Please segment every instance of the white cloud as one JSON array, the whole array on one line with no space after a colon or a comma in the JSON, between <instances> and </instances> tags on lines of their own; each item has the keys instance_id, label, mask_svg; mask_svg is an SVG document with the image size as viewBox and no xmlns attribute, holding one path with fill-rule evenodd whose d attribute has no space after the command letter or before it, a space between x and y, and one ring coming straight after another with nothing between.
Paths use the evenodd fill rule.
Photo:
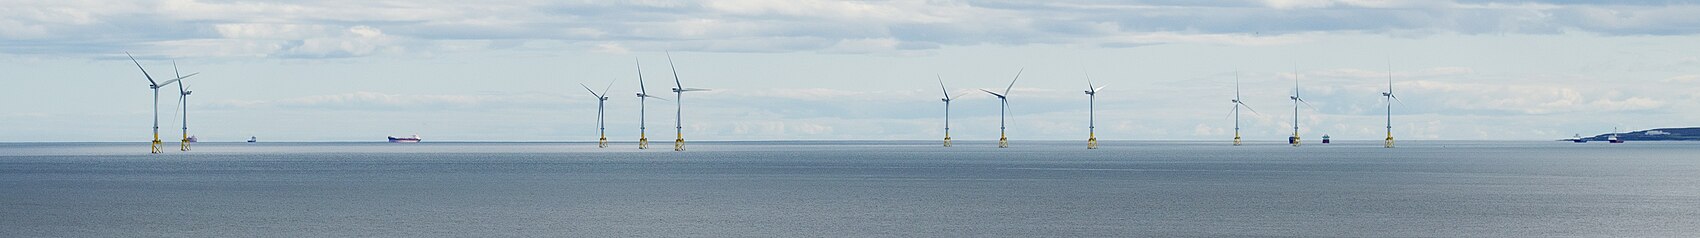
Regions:
<instances>
[{"instance_id":1,"label":"white cloud","mask_svg":"<svg viewBox=\"0 0 1700 238\"><path fill-rule=\"evenodd\" d=\"M438 42L464 40L564 40L589 50L611 50L604 47L615 44L634 51L677 50L737 52L798 52L871 53L936 49L941 46L1045 44L1127 46L1174 43L1202 43L1244 45L1292 44L1329 32L1382 32L1407 36L1446 33L1478 34L1588 32L1604 34L1700 34L1688 25L1700 24L1700 5L1643 3L1568 3L1330 0L1268 0L1255 5L1236 2L1134 2L1056 1L837 1L815 0L667 1L562 3L558 2L514 2L498 3L435 1L377 2L310 1L282 2L169 0L165 1L88 2L67 1L13 2L0 11L0 44L0 53L31 54L103 53L109 49L150 47L159 52L139 52L189 57L356 57L387 53L431 54ZM235 51L184 49L193 47L211 47Z\"/></svg>"},{"instance_id":2,"label":"white cloud","mask_svg":"<svg viewBox=\"0 0 1700 238\"><path fill-rule=\"evenodd\" d=\"M1666 82L1695 82L1700 81L1700 74L1691 74L1687 75L1682 75L1669 77L1664 80Z\"/></svg>"}]
</instances>

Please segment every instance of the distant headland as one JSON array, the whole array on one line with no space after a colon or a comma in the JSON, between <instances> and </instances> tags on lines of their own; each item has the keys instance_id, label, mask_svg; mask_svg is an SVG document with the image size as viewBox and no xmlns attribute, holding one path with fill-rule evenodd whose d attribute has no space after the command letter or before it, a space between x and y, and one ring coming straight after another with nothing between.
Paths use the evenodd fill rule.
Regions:
<instances>
[{"instance_id":1,"label":"distant headland","mask_svg":"<svg viewBox=\"0 0 1700 238\"><path fill-rule=\"evenodd\" d=\"M1626 141L1700 141L1700 127L1689 127L1685 128L1664 128L1625 132L1618 134L1619 138ZM1605 141L1614 133L1607 133L1589 137L1580 138L1589 141Z\"/></svg>"}]
</instances>

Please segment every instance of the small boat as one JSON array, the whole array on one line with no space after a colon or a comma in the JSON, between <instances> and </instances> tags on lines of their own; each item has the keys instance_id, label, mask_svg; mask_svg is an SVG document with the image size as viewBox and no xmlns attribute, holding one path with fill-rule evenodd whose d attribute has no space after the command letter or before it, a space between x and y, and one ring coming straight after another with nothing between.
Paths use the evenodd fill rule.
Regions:
<instances>
[{"instance_id":1,"label":"small boat","mask_svg":"<svg viewBox=\"0 0 1700 238\"><path fill-rule=\"evenodd\" d=\"M198 138L195 136L190 136L186 138L187 141L193 143L198 143Z\"/></svg>"},{"instance_id":2,"label":"small boat","mask_svg":"<svg viewBox=\"0 0 1700 238\"><path fill-rule=\"evenodd\" d=\"M245 142L250 143L256 143L257 141L257 137L252 136Z\"/></svg>"},{"instance_id":3,"label":"small boat","mask_svg":"<svg viewBox=\"0 0 1700 238\"><path fill-rule=\"evenodd\" d=\"M421 138L417 135L413 135L410 137L400 137L388 136L388 141L394 143L416 143L421 141Z\"/></svg>"},{"instance_id":4,"label":"small boat","mask_svg":"<svg viewBox=\"0 0 1700 238\"><path fill-rule=\"evenodd\" d=\"M1325 144L1329 144L1331 141L1331 137L1326 134L1322 137L1321 143Z\"/></svg>"},{"instance_id":5,"label":"small boat","mask_svg":"<svg viewBox=\"0 0 1700 238\"><path fill-rule=\"evenodd\" d=\"M1573 138L1569 139L1565 139L1574 143L1586 143L1587 141L1586 139L1581 137L1579 134L1575 134Z\"/></svg>"}]
</instances>

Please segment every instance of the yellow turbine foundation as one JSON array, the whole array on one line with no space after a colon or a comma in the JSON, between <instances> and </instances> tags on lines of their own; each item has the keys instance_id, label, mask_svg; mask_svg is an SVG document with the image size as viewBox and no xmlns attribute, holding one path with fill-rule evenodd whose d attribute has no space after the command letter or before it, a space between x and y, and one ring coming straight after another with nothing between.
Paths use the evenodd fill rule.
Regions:
<instances>
[{"instance_id":1,"label":"yellow turbine foundation","mask_svg":"<svg viewBox=\"0 0 1700 238\"><path fill-rule=\"evenodd\" d=\"M1238 146L1242 144L1242 142L1240 134L1237 131L1233 140L1233 144L1234 146Z\"/></svg>"},{"instance_id":2,"label":"yellow turbine foundation","mask_svg":"<svg viewBox=\"0 0 1700 238\"><path fill-rule=\"evenodd\" d=\"M1098 143L1095 137L1095 133L1089 133L1089 136L1087 148L1090 149L1097 149L1098 145Z\"/></svg>"},{"instance_id":3,"label":"yellow turbine foundation","mask_svg":"<svg viewBox=\"0 0 1700 238\"><path fill-rule=\"evenodd\" d=\"M1292 137L1290 144L1295 147L1301 146L1300 145L1302 141L1301 137L1296 133L1292 136Z\"/></svg>"},{"instance_id":4,"label":"yellow turbine foundation","mask_svg":"<svg viewBox=\"0 0 1700 238\"><path fill-rule=\"evenodd\" d=\"M675 142L674 150L677 151L684 151L684 141L682 137L682 134L678 134L676 139Z\"/></svg>"},{"instance_id":5,"label":"yellow turbine foundation","mask_svg":"<svg viewBox=\"0 0 1700 238\"><path fill-rule=\"evenodd\" d=\"M598 147L601 148L606 148L607 146L607 139L605 136L605 135L600 138L599 139Z\"/></svg>"},{"instance_id":6,"label":"yellow turbine foundation","mask_svg":"<svg viewBox=\"0 0 1700 238\"><path fill-rule=\"evenodd\" d=\"M1394 139L1391 134L1392 133L1389 133L1384 142L1384 148L1394 148Z\"/></svg>"},{"instance_id":7,"label":"yellow turbine foundation","mask_svg":"<svg viewBox=\"0 0 1700 238\"><path fill-rule=\"evenodd\" d=\"M1007 139L1007 136L1003 134L1005 133L1000 133L999 148L1008 148L1009 146Z\"/></svg>"},{"instance_id":8,"label":"yellow turbine foundation","mask_svg":"<svg viewBox=\"0 0 1700 238\"><path fill-rule=\"evenodd\" d=\"M948 133L947 133L944 138L943 146L946 147L951 147L952 144L951 139L951 138Z\"/></svg>"},{"instance_id":9,"label":"yellow turbine foundation","mask_svg":"<svg viewBox=\"0 0 1700 238\"><path fill-rule=\"evenodd\" d=\"M180 147L180 151L189 151L190 149L190 142L188 138L184 137L181 141Z\"/></svg>"},{"instance_id":10,"label":"yellow turbine foundation","mask_svg":"<svg viewBox=\"0 0 1700 238\"><path fill-rule=\"evenodd\" d=\"M646 149L649 147L647 138L644 135L640 134L640 140L638 141L639 147L639 149Z\"/></svg>"},{"instance_id":11,"label":"yellow turbine foundation","mask_svg":"<svg viewBox=\"0 0 1700 238\"><path fill-rule=\"evenodd\" d=\"M151 153L156 154L163 153L162 144L157 133L155 133L151 145Z\"/></svg>"}]
</instances>

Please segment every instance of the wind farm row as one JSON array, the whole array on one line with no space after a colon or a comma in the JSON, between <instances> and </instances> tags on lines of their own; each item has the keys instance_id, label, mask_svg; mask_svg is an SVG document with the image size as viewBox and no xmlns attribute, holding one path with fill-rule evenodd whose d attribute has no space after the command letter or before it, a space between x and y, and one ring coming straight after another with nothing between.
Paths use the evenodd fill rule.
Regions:
<instances>
[{"instance_id":1,"label":"wind farm row","mask_svg":"<svg viewBox=\"0 0 1700 238\"><path fill-rule=\"evenodd\" d=\"M639 115L638 122L639 136L637 143L639 149L650 148L647 133L647 100L652 99L675 102L675 130L674 151L686 150L683 134L683 96L686 92L707 91L711 89L685 87L670 54L666 55L675 85L669 90L674 94L671 99L649 94L640 60L634 59L634 66L639 87L634 96L638 99ZM130 58L150 83L149 87L154 93L154 109L152 153L164 153L159 136L158 94L160 88L176 83L179 90L179 111L182 118L182 136L180 151L188 151L195 140L188 132L187 98L192 93L184 80L200 73L182 75L173 61L175 78L157 82L132 55ZM999 131L998 148L1010 148L1008 133L1011 93L1025 71L1024 67L1017 71L1003 90L977 89L999 99ZM609 112L607 101L611 99L610 91L619 79L609 81L600 92L581 82L581 87L597 100L595 124L598 135L597 148L609 148L606 123ZM1086 74L1084 80L1087 86L1083 92L1087 97L1088 111L1086 149L1099 149L1096 131L1096 96L1108 86L1092 81L1090 74ZM1288 98L1292 103L1293 123L1293 133L1286 139L1289 145L1296 147L1302 144L1299 117L1304 108L1316 109L1301 96L1300 76L1296 69L1293 73L1293 89ZM1239 73L1234 74L1234 95L1230 100L1234 134L1231 145L1236 146L1244 145L1241 133L1241 110L1257 113L1241 96ZM951 124L951 103L966 95L960 93L953 96L941 74L935 76L942 94L943 110L943 147L952 147ZM1381 92L1386 110L1386 125L1387 135L1384 141L1384 148L1394 148L1394 141L1392 123L1392 111L1394 104L1401 101L1393 92L1393 73L1389 62L1387 91ZM1321 143L1329 143L1329 139L1325 134Z\"/></svg>"}]
</instances>

